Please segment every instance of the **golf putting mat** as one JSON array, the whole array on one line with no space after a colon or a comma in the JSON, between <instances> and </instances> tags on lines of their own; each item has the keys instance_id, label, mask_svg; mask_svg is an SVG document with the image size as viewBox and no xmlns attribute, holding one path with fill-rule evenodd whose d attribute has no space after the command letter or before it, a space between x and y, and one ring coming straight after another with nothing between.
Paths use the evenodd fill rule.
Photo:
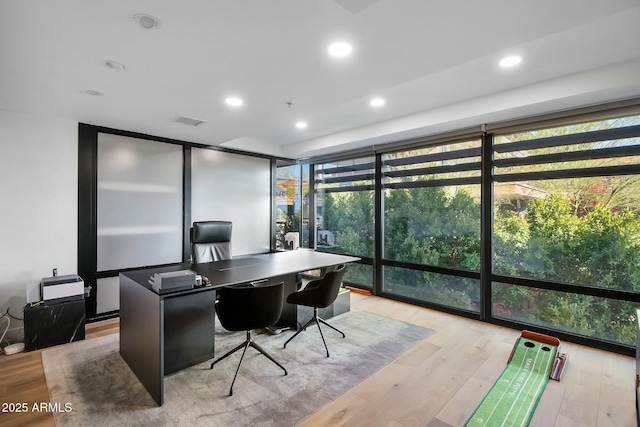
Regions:
<instances>
[{"instance_id":1,"label":"golf putting mat","mask_svg":"<svg viewBox=\"0 0 640 427\"><path fill-rule=\"evenodd\" d=\"M504 426L524 426L528 425L539 400L547 384L560 342L556 338L523 330L521 337L517 340L507 365L503 372L465 425L470 427L477 426L487 427Z\"/></svg>"}]
</instances>

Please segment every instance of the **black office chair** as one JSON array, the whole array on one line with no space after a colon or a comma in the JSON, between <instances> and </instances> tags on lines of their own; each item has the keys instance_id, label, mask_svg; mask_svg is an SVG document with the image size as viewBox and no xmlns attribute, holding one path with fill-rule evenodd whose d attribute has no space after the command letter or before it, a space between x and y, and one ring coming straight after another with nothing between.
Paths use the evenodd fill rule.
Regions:
<instances>
[{"instance_id":1,"label":"black office chair","mask_svg":"<svg viewBox=\"0 0 640 427\"><path fill-rule=\"evenodd\" d=\"M335 270L327 272L323 278L309 282L302 290L291 294L287 297L287 302L294 304L312 307L314 308L313 317L300 329L290 338L285 342L284 347L292 340L308 327L311 323L316 322L327 353L327 357L329 357L329 351L322 332L321 323L340 333L345 339L345 334L318 316L318 309L327 307L333 303L337 297L345 270L345 265L340 265Z\"/></svg>"},{"instance_id":2,"label":"black office chair","mask_svg":"<svg viewBox=\"0 0 640 427\"><path fill-rule=\"evenodd\" d=\"M194 263L202 263L230 259L232 258L231 251L231 241L232 223L228 221L204 221L200 222L194 222L190 232L192 254Z\"/></svg>"},{"instance_id":3,"label":"black office chair","mask_svg":"<svg viewBox=\"0 0 640 427\"><path fill-rule=\"evenodd\" d=\"M221 324L224 328L230 331L246 331L246 338L244 342L212 362L210 369L216 364L242 348L244 349L230 388L229 395L233 396L233 387L248 346L254 348L284 370L285 375L289 374L286 369L262 348L252 340L251 330L274 325L279 319L282 311L284 291L284 282L273 284L268 284L256 286L247 284L219 288L219 300L215 307Z\"/></svg>"}]
</instances>

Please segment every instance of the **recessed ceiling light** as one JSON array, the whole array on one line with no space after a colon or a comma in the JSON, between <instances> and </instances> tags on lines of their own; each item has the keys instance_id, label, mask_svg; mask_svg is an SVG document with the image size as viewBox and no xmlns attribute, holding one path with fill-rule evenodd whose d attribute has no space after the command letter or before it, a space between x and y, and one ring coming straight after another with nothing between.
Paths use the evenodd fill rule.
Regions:
<instances>
[{"instance_id":1,"label":"recessed ceiling light","mask_svg":"<svg viewBox=\"0 0 640 427\"><path fill-rule=\"evenodd\" d=\"M125 68L126 67L122 64L114 60L107 60L106 62L105 60L105 65L112 69L120 71L123 71Z\"/></svg>"},{"instance_id":2,"label":"recessed ceiling light","mask_svg":"<svg viewBox=\"0 0 640 427\"><path fill-rule=\"evenodd\" d=\"M382 98L374 98L370 101L370 105L374 107L380 107L385 105L385 100Z\"/></svg>"},{"instance_id":3,"label":"recessed ceiling light","mask_svg":"<svg viewBox=\"0 0 640 427\"><path fill-rule=\"evenodd\" d=\"M225 99L225 103L228 105L233 106L239 106L243 105L243 103L242 99L235 97L229 97Z\"/></svg>"},{"instance_id":4,"label":"recessed ceiling light","mask_svg":"<svg viewBox=\"0 0 640 427\"><path fill-rule=\"evenodd\" d=\"M520 56L508 56L510 57L503 58L498 64L502 67L509 67L514 66L518 64L522 61L522 57Z\"/></svg>"},{"instance_id":5,"label":"recessed ceiling light","mask_svg":"<svg viewBox=\"0 0 640 427\"><path fill-rule=\"evenodd\" d=\"M92 96L102 96L105 95L101 92L94 90L86 90L85 93Z\"/></svg>"},{"instance_id":6,"label":"recessed ceiling light","mask_svg":"<svg viewBox=\"0 0 640 427\"><path fill-rule=\"evenodd\" d=\"M150 15L146 14L135 14L133 17L138 23L141 27L148 30L151 29L156 29L160 27L160 21L156 18Z\"/></svg>"},{"instance_id":7,"label":"recessed ceiling light","mask_svg":"<svg viewBox=\"0 0 640 427\"><path fill-rule=\"evenodd\" d=\"M351 44L344 42L337 42L332 44L328 46L328 51L331 56L338 58L342 58L348 56L352 53L353 48Z\"/></svg>"},{"instance_id":8,"label":"recessed ceiling light","mask_svg":"<svg viewBox=\"0 0 640 427\"><path fill-rule=\"evenodd\" d=\"M295 125L297 129L306 129L308 125L306 122L302 121L298 121Z\"/></svg>"}]
</instances>

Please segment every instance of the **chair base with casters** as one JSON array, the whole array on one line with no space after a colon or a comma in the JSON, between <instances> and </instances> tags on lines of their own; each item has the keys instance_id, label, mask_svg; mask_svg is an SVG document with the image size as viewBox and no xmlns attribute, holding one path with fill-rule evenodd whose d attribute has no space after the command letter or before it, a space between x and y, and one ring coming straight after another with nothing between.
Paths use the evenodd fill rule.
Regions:
<instances>
[{"instance_id":1,"label":"chair base with casters","mask_svg":"<svg viewBox=\"0 0 640 427\"><path fill-rule=\"evenodd\" d=\"M233 387L238 373L248 347L252 347L265 356L284 371L284 375L288 375L287 370L268 353L252 340L251 331L246 331L246 340L222 356L215 360L211 364L210 369L213 369L214 365L228 357L241 349L243 349L242 355L237 367L229 392L229 396L233 396Z\"/></svg>"},{"instance_id":2,"label":"chair base with casters","mask_svg":"<svg viewBox=\"0 0 640 427\"><path fill-rule=\"evenodd\" d=\"M314 313L312 318L300 329L291 337L284 344L283 348L285 348L288 343L296 337L302 332L305 331L308 326L315 322L317 324L323 343L325 347L327 357L330 357L329 351L324 337L320 323L325 325L341 334L344 339L346 336L344 333L332 325L326 322L325 320L318 316L318 308L314 306Z\"/></svg>"},{"instance_id":3,"label":"chair base with casters","mask_svg":"<svg viewBox=\"0 0 640 427\"><path fill-rule=\"evenodd\" d=\"M313 307L313 317L300 329L290 338L286 341L283 348L310 325L315 322L317 325L326 350L327 357L329 357L329 351L320 324L322 323L341 334L345 338L345 334L318 316L318 312L319 308L326 308L335 302L342 282L342 278L345 272L345 265L339 265L336 270L327 272L323 278L309 282L304 288L287 296L287 302L291 304Z\"/></svg>"}]
</instances>

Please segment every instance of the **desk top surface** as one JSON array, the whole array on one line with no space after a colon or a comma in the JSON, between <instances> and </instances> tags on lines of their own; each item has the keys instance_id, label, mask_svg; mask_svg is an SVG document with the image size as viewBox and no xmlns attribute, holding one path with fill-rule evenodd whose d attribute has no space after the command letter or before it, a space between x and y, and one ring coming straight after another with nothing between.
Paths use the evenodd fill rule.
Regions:
<instances>
[{"instance_id":1,"label":"desk top surface","mask_svg":"<svg viewBox=\"0 0 640 427\"><path fill-rule=\"evenodd\" d=\"M209 279L211 285L187 290L167 293L161 296L174 296L181 293L208 290L213 288L254 281L325 267L357 261L360 258L348 256L301 249L300 250L241 256L228 260L197 264L186 263L170 266L143 269L119 273L125 276L154 292L148 282L149 277L155 273L188 269L205 276Z\"/></svg>"}]
</instances>

